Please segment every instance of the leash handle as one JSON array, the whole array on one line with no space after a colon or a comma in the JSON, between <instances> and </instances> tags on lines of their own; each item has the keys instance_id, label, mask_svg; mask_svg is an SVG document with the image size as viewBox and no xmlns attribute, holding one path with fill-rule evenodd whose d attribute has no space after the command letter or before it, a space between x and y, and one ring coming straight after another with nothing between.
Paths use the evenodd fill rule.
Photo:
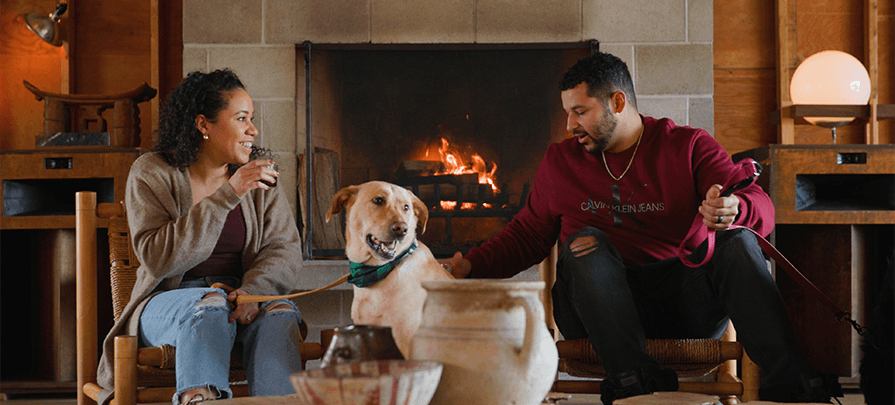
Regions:
<instances>
[{"instance_id":1,"label":"leash handle","mask_svg":"<svg viewBox=\"0 0 895 405\"><path fill-rule=\"evenodd\" d=\"M706 228L702 222L701 214L697 214L686 237L681 242L678 249L678 256L682 263L691 268L701 267L710 261L714 253L715 241L715 230ZM741 168L746 176L732 185L723 190L720 196L727 197L731 195L736 191L743 189L752 185L757 179L762 172L762 166L757 162L749 157L741 161ZM704 230L707 232L706 238L707 244L707 250L704 259L698 263L694 263L687 258L685 243ZM735 229L741 226L737 225L732 225L727 229Z\"/></svg>"},{"instance_id":2,"label":"leash handle","mask_svg":"<svg viewBox=\"0 0 895 405\"><path fill-rule=\"evenodd\" d=\"M335 287L345 282L348 278L350 274L347 274L326 286L309 291L286 295L271 296L259 295L241 295L236 298L236 305L239 305L247 303L264 302L285 299L295 298L327 290ZM236 289L222 283L214 283L210 288L220 288L229 293Z\"/></svg>"}]
</instances>

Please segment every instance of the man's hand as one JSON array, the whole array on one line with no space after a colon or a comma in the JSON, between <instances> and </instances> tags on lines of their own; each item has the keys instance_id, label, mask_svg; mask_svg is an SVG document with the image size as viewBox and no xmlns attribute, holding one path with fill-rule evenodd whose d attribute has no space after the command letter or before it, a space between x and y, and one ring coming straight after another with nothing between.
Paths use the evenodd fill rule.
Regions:
<instances>
[{"instance_id":1,"label":"man's hand","mask_svg":"<svg viewBox=\"0 0 895 405\"><path fill-rule=\"evenodd\" d=\"M244 324L249 324L256 318L260 311L259 303L255 302L256 303L247 303L238 305L229 318L229 322L231 323L235 321ZM247 295L247 293L241 289L237 289L228 294L227 299L235 304L236 300L239 295Z\"/></svg>"},{"instance_id":2,"label":"man's hand","mask_svg":"<svg viewBox=\"0 0 895 405\"><path fill-rule=\"evenodd\" d=\"M703 223L709 228L717 230L724 230L731 226L739 213L739 200L734 194L727 197L721 197L722 186L718 184L714 184L708 191L705 198L699 208L699 212L703 215Z\"/></svg>"},{"instance_id":3,"label":"man's hand","mask_svg":"<svg viewBox=\"0 0 895 405\"><path fill-rule=\"evenodd\" d=\"M465 278L471 270L471 262L463 257L460 252L456 252L451 258L439 260L439 261L451 274L451 275L457 279Z\"/></svg>"}]
</instances>

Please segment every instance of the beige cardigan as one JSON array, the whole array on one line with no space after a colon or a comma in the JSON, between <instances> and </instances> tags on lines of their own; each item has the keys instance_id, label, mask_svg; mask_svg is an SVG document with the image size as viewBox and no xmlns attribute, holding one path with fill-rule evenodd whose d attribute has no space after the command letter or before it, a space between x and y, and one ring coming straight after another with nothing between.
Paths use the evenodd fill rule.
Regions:
<instances>
[{"instance_id":1,"label":"beige cardigan","mask_svg":"<svg viewBox=\"0 0 895 405\"><path fill-rule=\"evenodd\" d=\"M140 263L131 299L103 342L103 352L98 369L98 382L103 388L98 403L106 405L113 395L113 336L124 334L137 335L139 317L143 308L154 293L177 288L184 273L208 258L216 244L228 213L238 205L242 208L247 233L245 246L242 252L242 265L245 272L241 288L250 294L269 295L288 294L298 286L298 271L302 265L301 240L282 186L270 190L256 189L240 198L227 182L213 194L193 206L189 173L171 166L157 153L149 153L139 157L131 168L127 182L126 199L129 226L136 255Z\"/></svg>"}]
</instances>

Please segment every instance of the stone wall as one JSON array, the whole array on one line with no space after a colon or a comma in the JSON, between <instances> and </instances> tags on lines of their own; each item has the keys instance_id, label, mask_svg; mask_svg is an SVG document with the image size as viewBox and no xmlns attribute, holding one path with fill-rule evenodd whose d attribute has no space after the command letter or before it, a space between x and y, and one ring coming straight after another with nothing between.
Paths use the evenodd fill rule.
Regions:
<instances>
[{"instance_id":1,"label":"stone wall","mask_svg":"<svg viewBox=\"0 0 895 405\"><path fill-rule=\"evenodd\" d=\"M239 74L254 100L261 144L276 151L280 164L281 186L289 190L295 190L297 156L305 151L304 61L297 58L296 45L308 41L323 43L517 43L600 41L600 49L624 59L632 71L640 112L646 115L671 118L678 124L704 128L713 134L713 2L709 0L543 0L536 1L478 0L439 1L432 0L184 0L183 55L184 72L230 67ZM302 300L300 304L314 335L319 328L349 324L351 291L345 289ZM297 193L288 193L292 206L296 204ZM329 146L321 138L316 146Z\"/></svg>"}]
</instances>

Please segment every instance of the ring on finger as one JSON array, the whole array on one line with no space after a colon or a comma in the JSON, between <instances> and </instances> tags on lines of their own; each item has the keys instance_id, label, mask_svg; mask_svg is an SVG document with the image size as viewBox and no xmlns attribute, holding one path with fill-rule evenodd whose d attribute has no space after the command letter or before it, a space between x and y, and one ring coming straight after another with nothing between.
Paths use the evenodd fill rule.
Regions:
<instances>
[{"instance_id":1,"label":"ring on finger","mask_svg":"<svg viewBox=\"0 0 895 405\"><path fill-rule=\"evenodd\" d=\"M719 215L717 218L716 223L718 224L722 223L723 219L723 218L724 217Z\"/></svg>"}]
</instances>

